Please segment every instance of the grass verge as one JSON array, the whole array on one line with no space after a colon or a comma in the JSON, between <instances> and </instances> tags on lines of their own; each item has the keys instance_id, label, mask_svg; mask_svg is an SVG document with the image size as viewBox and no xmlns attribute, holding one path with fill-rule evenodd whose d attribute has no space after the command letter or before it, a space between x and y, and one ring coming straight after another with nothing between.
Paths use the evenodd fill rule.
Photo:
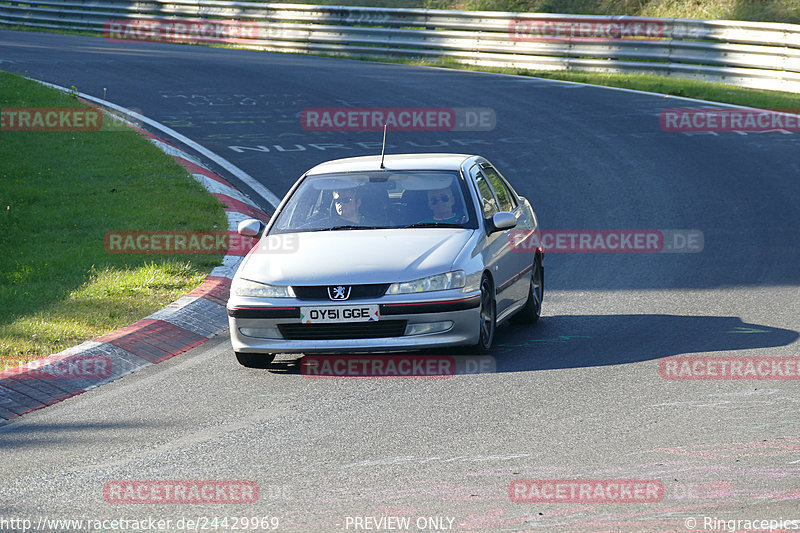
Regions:
<instances>
[{"instance_id":1,"label":"grass verge","mask_svg":"<svg viewBox=\"0 0 800 533\"><path fill-rule=\"evenodd\" d=\"M415 8L455 10L479 10L508 12L601 15L619 15L649 17L667 17L795 23L800 23L800 2L796 0L577 0L282 0L270 3L282 4L343 5L365 7ZM243 2L262 3L262 0L239 0Z\"/></svg>"},{"instance_id":2,"label":"grass verge","mask_svg":"<svg viewBox=\"0 0 800 533\"><path fill-rule=\"evenodd\" d=\"M503 68L481 67L463 64L448 59L436 61L426 60L411 60L400 59L388 61L404 64L477 71L536 77L624 88L746 106L768 109L784 109L796 111L800 106L800 94L796 93L743 88L728 84L662 76L653 74L628 74L594 73L574 71L544 71L513 68ZM374 59L364 57L359 59L370 61Z\"/></svg>"},{"instance_id":3,"label":"grass verge","mask_svg":"<svg viewBox=\"0 0 800 533\"><path fill-rule=\"evenodd\" d=\"M165 306L198 285L215 265L220 264L221 255L148 255L108 254L104 247L104 233L113 230L205 230L228 228L222 205L189 176L185 169L134 131L105 116L101 131L0 131L0 319L0 369L56 352L129 324ZM0 72L0 101L4 107L86 107L75 98L12 74Z\"/></svg>"}]
</instances>

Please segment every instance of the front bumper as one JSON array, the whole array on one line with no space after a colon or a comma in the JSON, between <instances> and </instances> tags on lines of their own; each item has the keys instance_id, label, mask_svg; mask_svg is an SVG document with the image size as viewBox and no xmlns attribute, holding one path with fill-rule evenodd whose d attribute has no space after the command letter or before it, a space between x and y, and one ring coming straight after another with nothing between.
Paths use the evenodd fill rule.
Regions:
<instances>
[{"instance_id":1,"label":"front bumper","mask_svg":"<svg viewBox=\"0 0 800 533\"><path fill-rule=\"evenodd\" d=\"M322 325L308 325L300 323L300 306L337 306L346 302L315 302L292 299L242 299L228 304L230 335L234 351L246 353L301 353L376 352L410 350L475 344L478 340L480 319L480 292L469 294L459 293L449 298L432 298L414 301L385 298L347 302L356 305L379 305L380 319L376 322L340 322ZM424 331L433 326L433 333Z\"/></svg>"}]
</instances>

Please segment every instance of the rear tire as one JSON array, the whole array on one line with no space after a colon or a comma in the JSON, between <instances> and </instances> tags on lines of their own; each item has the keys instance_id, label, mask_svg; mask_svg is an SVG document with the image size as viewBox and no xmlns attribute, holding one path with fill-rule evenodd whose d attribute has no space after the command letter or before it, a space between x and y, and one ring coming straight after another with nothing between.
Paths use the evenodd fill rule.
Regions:
<instances>
[{"instance_id":1,"label":"rear tire","mask_svg":"<svg viewBox=\"0 0 800 533\"><path fill-rule=\"evenodd\" d=\"M530 285L528 293L528 298L524 307L511 318L511 321L518 324L535 324L540 319L544 290L544 277L541 256L537 253L534 259Z\"/></svg>"},{"instance_id":2,"label":"rear tire","mask_svg":"<svg viewBox=\"0 0 800 533\"><path fill-rule=\"evenodd\" d=\"M480 354L487 354L491 349L494 338L496 327L496 305L493 285L489 277L484 273L481 283L480 329L478 342L472 347L471 351Z\"/></svg>"},{"instance_id":3,"label":"rear tire","mask_svg":"<svg viewBox=\"0 0 800 533\"><path fill-rule=\"evenodd\" d=\"M274 355L270 354L252 353L235 352L237 360L242 366L249 368L257 368L261 369L268 368L274 359Z\"/></svg>"}]
</instances>

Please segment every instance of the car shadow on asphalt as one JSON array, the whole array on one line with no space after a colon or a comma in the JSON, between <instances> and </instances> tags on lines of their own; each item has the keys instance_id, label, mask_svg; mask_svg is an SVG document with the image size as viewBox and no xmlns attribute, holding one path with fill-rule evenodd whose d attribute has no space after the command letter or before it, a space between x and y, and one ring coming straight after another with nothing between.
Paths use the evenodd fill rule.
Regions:
<instances>
[{"instance_id":1,"label":"car shadow on asphalt","mask_svg":"<svg viewBox=\"0 0 800 533\"><path fill-rule=\"evenodd\" d=\"M489 354L491 372L516 372L614 365L661 359L665 357L689 354L709 355L724 352L765 349L786 346L796 341L800 336L796 331L743 322L739 317L632 314L628 315L575 315L545 316L537 324L528 326L502 326L497 329L493 348ZM318 356L303 356L287 355L278 357L267 370L273 374L300 375L310 360ZM351 354L343 357L407 357L454 356L460 369L467 352L462 349L439 349L394 354ZM778 354L771 351L770 355L795 355L789 352ZM474 356L484 361L488 356Z\"/></svg>"},{"instance_id":2,"label":"car shadow on asphalt","mask_svg":"<svg viewBox=\"0 0 800 533\"><path fill-rule=\"evenodd\" d=\"M739 318L730 316L687 316L655 314L631 314L627 315L567 315L543 317L538 324L526 327L505 327L498 330L492 355L496 358L497 372L512 372L625 364L690 354L709 355L742 350L756 350L786 346L796 341L800 336L797 331L744 322ZM787 351L776 355L788 356L796 354ZM745 354L759 356L767 354L762 352ZM727 355L746 355L739 353Z\"/></svg>"}]
</instances>

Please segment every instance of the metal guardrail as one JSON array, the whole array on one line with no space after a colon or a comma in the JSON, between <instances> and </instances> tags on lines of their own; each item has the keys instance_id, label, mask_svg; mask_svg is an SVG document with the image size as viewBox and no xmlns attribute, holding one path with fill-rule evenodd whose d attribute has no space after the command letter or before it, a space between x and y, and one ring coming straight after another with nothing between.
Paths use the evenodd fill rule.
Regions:
<instances>
[{"instance_id":1,"label":"metal guardrail","mask_svg":"<svg viewBox=\"0 0 800 533\"><path fill-rule=\"evenodd\" d=\"M148 23L189 25L196 22L245 25L253 31L203 41L229 43L251 49L284 52L305 52L364 57L445 58L471 65L520 68L532 70L572 70L598 72L645 73L722 82L745 87L800 92L800 25L735 21L485 12L253 3L212 0L32 0L28 2L0 2L0 25L99 32L114 36L114 29L145 27Z\"/></svg>"}]
</instances>

